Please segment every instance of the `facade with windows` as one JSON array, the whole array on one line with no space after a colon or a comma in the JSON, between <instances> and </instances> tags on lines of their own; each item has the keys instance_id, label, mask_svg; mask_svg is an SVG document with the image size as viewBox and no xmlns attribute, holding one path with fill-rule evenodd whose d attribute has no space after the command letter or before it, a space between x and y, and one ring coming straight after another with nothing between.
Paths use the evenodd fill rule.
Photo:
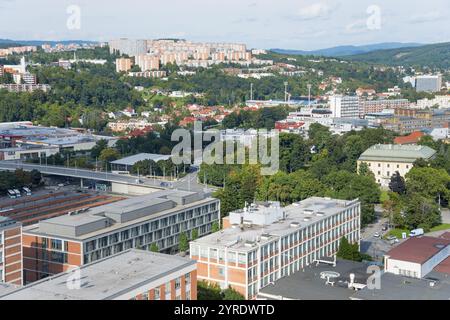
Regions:
<instances>
[{"instance_id":1,"label":"facade with windows","mask_svg":"<svg viewBox=\"0 0 450 320\"><path fill-rule=\"evenodd\" d=\"M168 190L129 199L90 209L84 213L72 216L68 215L42 221L38 224L24 228L24 277L27 283L68 270L73 267L87 264L133 248L140 248L148 250L156 246L159 252L173 253L178 251L180 233L185 233L190 239L195 229L199 237L209 234L214 223L220 223L220 201L195 192Z\"/></svg>"},{"instance_id":2,"label":"facade with windows","mask_svg":"<svg viewBox=\"0 0 450 320\"><path fill-rule=\"evenodd\" d=\"M130 300L197 300L196 263L188 258L151 252L145 250L131 249L112 256L51 277L40 280L19 289L11 289L5 294L0 293L0 300Z\"/></svg>"},{"instance_id":3,"label":"facade with windows","mask_svg":"<svg viewBox=\"0 0 450 320\"><path fill-rule=\"evenodd\" d=\"M22 227L20 223L9 218L0 216L0 283L9 283L17 285L22 285Z\"/></svg>"},{"instance_id":4,"label":"facade with windows","mask_svg":"<svg viewBox=\"0 0 450 320\"><path fill-rule=\"evenodd\" d=\"M365 163L370 171L374 174L376 182L384 188L388 187L393 175L397 172L403 177L412 169L414 162L418 159L430 160L434 158L436 154L436 151L426 146L414 145L393 145L389 144L383 145L379 144L373 146L364 152L357 161L358 169L358 173L362 164Z\"/></svg>"},{"instance_id":5,"label":"facade with windows","mask_svg":"<svg viewBox=\"0 0 450 320\"><path fill-rule=\"evenodd\" d=\"M336 254L340 240L344 236L352 243L360 243L360 204L359 200L347 201L324 198L313 197L283 208L277 202L253 204L243 210L231 212L229 217L224 219L224 230L199 239L190 243L190 252L191 258L197 261L198 280L219 284L222 288L232 287L248 299L254 299L260 289L281 278L289 275L324 257L331 257Z\"/></svg>"}]
</instances>

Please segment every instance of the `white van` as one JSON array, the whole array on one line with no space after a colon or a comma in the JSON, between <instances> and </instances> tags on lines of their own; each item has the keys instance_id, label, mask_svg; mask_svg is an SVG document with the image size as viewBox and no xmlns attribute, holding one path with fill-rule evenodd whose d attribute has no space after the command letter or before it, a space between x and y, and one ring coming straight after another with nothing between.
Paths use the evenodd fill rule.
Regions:
<instances>
[{"instance_id":1,"label":"white van","mask_svg":"<svg viewBox=\"0 0 450 320\"><path fill-rule=\"evenodd\" d=\"M415 229L410 232L409 236L412 237L419 236L424 234L424 230L421 228L417 228L419 229Z\"/></svg>"}]
</instances>

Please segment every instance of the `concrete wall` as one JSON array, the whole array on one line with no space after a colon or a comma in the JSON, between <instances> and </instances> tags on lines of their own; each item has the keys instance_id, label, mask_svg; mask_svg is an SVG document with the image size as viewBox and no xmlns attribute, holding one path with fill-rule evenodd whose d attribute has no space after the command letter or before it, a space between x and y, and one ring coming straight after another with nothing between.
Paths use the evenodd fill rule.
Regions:
<instances>
[{"instance_id":1,"label":"concrete wall","mask_svg":"<svg viewBox=\"0 0 450 320\"><path fill-rule=\"evenodd\" d=\"M111 185L112 185L112 192L115 193L123 194L138 195L143 195L152 193L154 192L162 190L158 188L154 188L146 186L139 186L123 184L113 182Z\"/></svg>"},{"instance_id":2,"label":"concrete wall","mask_svg":"<svg viewBox=\"0 0 450 320\"><path fill-rule=\"evenodd\" d=\"M421 265L422 264L405 261L398 260L387 258L385 264L385 271L391 273L399 275L400 273L401 275L400 270L409 271L411 272L410 276L413 277L421 278L422 277L421 270ZM413 274L416 273L416 275Z\"/></svg>"}]
</instances>

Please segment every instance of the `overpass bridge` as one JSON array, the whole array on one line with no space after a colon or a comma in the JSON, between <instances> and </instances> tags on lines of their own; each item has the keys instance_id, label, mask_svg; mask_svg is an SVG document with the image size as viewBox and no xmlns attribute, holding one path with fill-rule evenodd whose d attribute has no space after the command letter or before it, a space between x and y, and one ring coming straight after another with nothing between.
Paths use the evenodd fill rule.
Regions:
<instances>
[{"instance_id":1,"label":"overpass bridge","mask_svg":"<svg viewBox=\"0 0 450 320\"><path fill-rule=\"evenodd\" d=\"M165 180L125 175L108 172L104 172L68 167L45 165L33 164L16 161L0 161L0 162L0 170L9 171L14 171L19 168L28 171L37 170L45 175L50 175L77 178L81 179L81 183L85 180L90 180L107 182L111 183L112 188L112 192L128 194L145 194L159 190L173 188L184 190L200 192L200 191L207 192L212 190L205 189L205 187L197 182L197 171L177 181L171 182Z\"/></svg>"},{"instance_id":2,"label":"overpass bridge","mask_svg":"<svg viewBox=\"0 0 450 320\"><path fill-rule=\"evenodd\" d=\"M50 175L68 177L77 178L81 179L81 183L85 180L90 180L107 182L111 183L113 192L122 193L129 193L144 194L161 189L167 189L171 185L166 181L155 179L141 178L113 173L107 172L92 171L92 170L67 167L34 164L12 161L0 161L0 170L9 171L14 171L18 169L22 169L25 171L39 170L43 175Z\"/></svg>"}]
</instances>

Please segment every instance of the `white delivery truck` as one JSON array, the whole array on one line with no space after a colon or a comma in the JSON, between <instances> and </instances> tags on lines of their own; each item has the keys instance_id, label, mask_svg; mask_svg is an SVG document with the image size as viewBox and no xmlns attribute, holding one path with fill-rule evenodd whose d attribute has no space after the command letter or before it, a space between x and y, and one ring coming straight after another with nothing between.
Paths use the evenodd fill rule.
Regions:
<instances>
[{"instance_id":1,"label":"white delivery truck","mask_svg":"<svg viewBox=\"0 0 450 320\"><path fill-rule=\"evenodd\" d=\"M415 229L410 232L409 236L412 237L419 236L424 234L424 230L421 228L417 228L419 229Z\"/></svg>"}]
</instances>

